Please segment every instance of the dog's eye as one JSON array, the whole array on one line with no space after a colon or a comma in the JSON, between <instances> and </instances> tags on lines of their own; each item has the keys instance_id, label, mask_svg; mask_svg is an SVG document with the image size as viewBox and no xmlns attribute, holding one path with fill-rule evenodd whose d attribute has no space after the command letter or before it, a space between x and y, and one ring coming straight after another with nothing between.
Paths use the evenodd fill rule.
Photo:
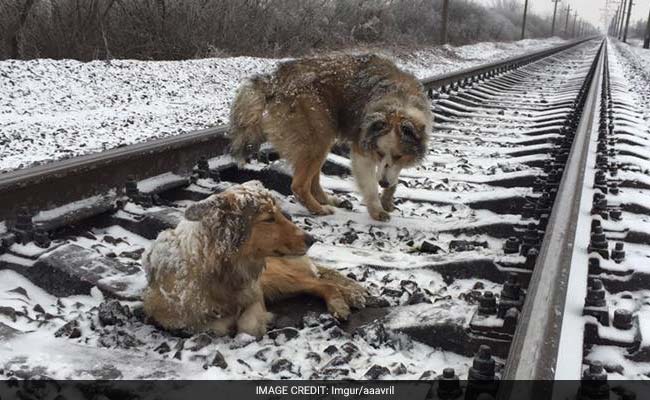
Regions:
<instances>
[{"instance_id":1,"label":"dog's eye","mask_svg":"<svg viewBox=\"0 0 650 400\"><path fill-rule=\"evenodd\" d=\"M401 159L402 157L402 155L396 155L392 157L393 161L397 161Z\"/></svg>"},{"instance_id":2,"label":"dog's eye","mask_svg":"<svg viewBox=\"0 0 650 400\"><path fill-rule=\"evenodd\" d=\"M275 222L275 217L272 215L263 219L261 222L267 223L271 223Z\"/></svg>"},{"instance_id":3,"label":"dog's eye","mask_svg":"<svg viewBox=\"0 0 650 400\"><path fill-rule=\"evenodd\" d=\"M378 132L384 129L386 125L383 121L376 121L372 123L370 127L370 131L377 132Z\"/></svg>"},{"instance_id":4,"label":"dog's eye","mask_svg":"<svg viewBox=\"0 0 650 400\"><path fill-rule=\"evenodd\" d=\"M412 126L408 125L402 125L401 127L401 131L403 135L409 137L413 138L417 135L415 135L415 130Z\"/></svg>"},{"instance_id":5,"label":"dog's eye","mask_svg":"<svg viewBox=\"0 0 650 400\"><path fill-rule=\"evenodd\" d=\"M381 152L383 151L378 151L377 154L382 160L385 156L385 153Z\"/></svg>"}]
</instances>

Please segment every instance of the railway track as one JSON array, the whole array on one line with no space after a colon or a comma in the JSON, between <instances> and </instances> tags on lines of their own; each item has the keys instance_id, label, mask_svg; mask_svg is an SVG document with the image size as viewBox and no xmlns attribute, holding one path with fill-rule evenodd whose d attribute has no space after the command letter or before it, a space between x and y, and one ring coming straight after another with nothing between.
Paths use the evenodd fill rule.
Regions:
<instances>
[{"instance_id":1,"label":"railway track","mask_svg":"<svg viewBox=\"0 0 650 400\"><path fill-rule=\"evenodd\" d=\"M404 172L396 197L396 210L388 224L369 220L355 192L345 147L338 148L325 164L322 185L348 200L348 207L329 217L312 217L290 196L290 170L266 147L253 162L239 169L224 152L226 128L218 128L0 175L0 239L0 336L13 343L14 356L0 348L1 371L7 377L180 378L203 376L242 379L269 378L336 379L431 379L442 376L448 384L433 387L437 394L480 393L507 398L514 389L496 379L589 379L598 383L578 388L584 395L608 391L607 374L635 374L635 363L647 362L648 276L641 265L647 240L643 192L649 188L642 148L649 133L635 117L620 77L610 75L607 43L593 38L554 49L423 81L430 95L436 118L430 149L423 166ZM371 304L340 325L323 314L324 306L310 298L275 304L271 308L279 316L272 331L262 340L210 338L202 335L186 338L158 330L145 322L137 302L145 281L138 256L159 231L175 225L187 205L235 183L256 179L273 189L295 222L321 239L309 253L319 263L337 268L370 289ZM47 351L73 365L54 371L33 353ZM147 363L155 366L156 374L133 367ZM228 362L215 364L217 353ZM458 378L469 380L458 390ZM33 336L47 338L36 345Z\"/></svg>"}]
</instances>

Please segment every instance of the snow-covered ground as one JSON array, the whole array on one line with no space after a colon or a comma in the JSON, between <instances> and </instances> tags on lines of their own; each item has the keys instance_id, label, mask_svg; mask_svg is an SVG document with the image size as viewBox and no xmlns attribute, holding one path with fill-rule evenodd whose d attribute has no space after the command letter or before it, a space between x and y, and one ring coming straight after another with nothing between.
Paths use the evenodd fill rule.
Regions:
<instances>
[{"instance_id":1,"label":"snow-covered ground","mask_svg":"<svg viewBox=\"0 0 650 400\"><path fill-rule=\"evenodd\" d=\"M629 49L629 54L638 60L641 66L643 66L648 73L650 73L650 49L643 49L643 40L639 39L633 39L629 41L629 46L625 46ZM626 45L621 44L622 47Z\"/></svg>"},{"instance_id":2,"label":"snow-covered ground","mask_svg":"<svg viewBox=\"0 0 650 400\"><path fill-rule=\"evenodd\" d=\"M584 359L587 364L597 361L602 363L610 379L647 380L650 375L650 364L647 356L650 334L649 302L650 292L647 287L635 288L625 285L633 285L635 278L624 278L620 275L622 270L630 276L645 271L650 251L647 241L633 240L634 236L645 235L649 232L648 200L650 196L647 186L649 164L647 159L650 129L650 50L644 50L639 43L624 44L610 38L608 54L611 90L613 103L613 133L610 137L610 143L615 143L616 152L610 156L609 162L618 164L620 169L617 175L607 175L609 181L619 182L620 190L616 193L605 193L608 207L622 207L623 212L621 221L600 219L612 247L614 241L624 243L625 259L619 262L598 257L600 267L605 271L596 276L605 282L609 316L613 318L615 310L627 310L635 316L635 329L620 329L599 324L593 316L583 316L581 302L587 291L587 282L573 283L573 299L567 303L564 326L569 334L566 342L576 341L570 337L582 337L581 330L587 323L597 327L599 342L585 350ZM588 254L587 249L589 241L589 224L594 217L591 211L594 188L589 180L583 189L583 220L577 225L584 233L577 239L571 273L587 270L588 257L595 257L594 253ZM572 371L558 364L559 375L566 379L576 379L580 371ZM592 153L588 161L587 173L593 181L595 160ZM595 133L590 145L595 149L597 138ZM610 282L622 282L618 288Z\"/></svg>"},{"instance_id":3,"label":"snow-covered ground","mask_svg":"<svg viewBox=\"0 0 650 400\"><path fill-rule=\"evenodd\" d=\"M42 59L27 61L0 61L0 171L16 169L50 161L101 151L154 138L175 135L226 123L231 99L238 84L242 79L252 74L270 71L280 60L248 57L234 57L179 61L150 61L116 60L110 62L98 61L85 63L72 60L58 60ZM446 46L420 50L414 52L385 54L397 60L398 64L421 78L431 76L529 52L561 43L563 39L552 38L540 40L526 40L510 43L481 43L458 47Z\"/></svg>"},{"instance_id":4,"label":"snow-covered ground","mask_svg":"<svg viewBox=\"0 0 650 400\"><path fill-rule=\"evenodd\" d=\"M633 104L638 104L643 106L639 108L640 118L646 121L650 120L650 49L643 49L641 40L632 40L627 44L616 41L610 40L610 44L614 44L614 56L617 62L613 64L619 73L623 75L622 80L627 82L629 86L629 101Z\"/></svg>"},{"instance_id":5,"label":"snow-covered ground","mask_svg":"<svg viewBox=\"0 0 650 400\"><path fill-rule=\"evenodd\" d=\"M558 132L571 109L565 106L548 111L546 104L563 101L569 92L576 95L598 45L594 44L571 51L556 65L544 61L521 69L525 87L535 87L530 92L514 94L501 108L479 107L471 110L450 96L444 96L433 104L439 117L423 165L404 172L396 197L396 209L387 223L370 220L349 174L329 173L322 176L323 186L351 203L351 210L337 209L334 215L313 217L288 193L276 193L281 205L301 227L320 239L308 253L317 264L334 268L360 282L371 294L375 304L352 315L361 323L337 326L327 314L289 310L277 312L276 329L257 342L243 335L232 338L210 338L200 334L186 340L144 321L137 295L146 281L137 258L150 243L140 228L155 229L154 215L180 215L190 200L176 199L148 208L130 202L113 214L108 225L57 237L46 250L32 244L13 244L0 260L16 270L0 271L0 314L0 377L42 375L55 378L156 379L276 379L280 378L369 379L378 371L383 379L431 379L439 375L444 367L453 367L462 380L467 378L475 343L492 343L498 375L503 368L503 358L496 351L504 337L490 338L480 328L501 326L503 319L478 313L479 299L489 292L501 302L507 273L515 273L515 282L524 283L531 272L524 267L525 256L503 251L508 236L523 234L537 219L518 215L526 204L534 204L537 195L529 185L542 173L541 164L549 158L548 149L560 133L540 133L539 119ZM70 265L76 259L93 266L96 285L88 291L51 295L50 279L24 276L40 261L61 259L63 253L67 268L86 271ZM254 162L236 171L238 178L249 179L262 171L288 174L284 161L269 164ZM198 179L186 191L207 195L232 183ZM213 167L233 164L230 156L220 156L208 162ZM329 162L349 168L348 158L331 154ZM299 314L299 323L281 321L292 314ZM155 178L139 183L140 190L151 186ZM119 294L120 302L109 302L109 295ZM101 268L102 263L121 266L113 269Z\"/></svg>"}]
</instances>

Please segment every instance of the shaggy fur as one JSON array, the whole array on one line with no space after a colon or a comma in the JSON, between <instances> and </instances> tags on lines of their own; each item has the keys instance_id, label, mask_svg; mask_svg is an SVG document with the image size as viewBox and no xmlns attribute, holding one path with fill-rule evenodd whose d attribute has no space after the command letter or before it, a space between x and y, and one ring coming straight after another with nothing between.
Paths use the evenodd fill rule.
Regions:
<instances>
[{"instance_id":1,"label":"shaggy fur","mask_svg":"<svg viewBox=\"0 0 650 400\"><path fill-rule=\"evenodd\" d=\"M188 207L183 221L175 228L162 232L150 248L143 254L142 263L147 274L148 286L144 298L144 311L164 328L193 331L211 331L219 335L244 332L258 337L264 335L270 315L266 310L265 299L269 301L301 293L319 296L325 300L329 310L339 318L347 318L351 307L365 306L365 290L354 282L333 271L315 267L305 254L314 239L295 225L281 212L272 195L258 182L254 181L234 187Z\"/></svg>"},{"instance_id":2,"label":"shaggy fur","mask_svg":"<svg viewBox=\"0 0 650 400\"><path fill-rule=\"evenodd\" d=\"M315 215L331 214L339 201L325 193L320 184L320 170L333 144L338 140L350 142L353 172L371 217L380 220L388 220L393 207L393 197L401 169L419 163L426 155L428 134L432 123L430 105L419 82L411 75L400 70L389 60L373 55L356 56L344 55L325 58L309 58L282 63L273 74L256 76L242 84L231 107L231 153L241 160L247 159L267 138L276 150L294 166L292 190L301 203ZM385 189L380 199L377 184Z\"/></svg>"}]
</instances>

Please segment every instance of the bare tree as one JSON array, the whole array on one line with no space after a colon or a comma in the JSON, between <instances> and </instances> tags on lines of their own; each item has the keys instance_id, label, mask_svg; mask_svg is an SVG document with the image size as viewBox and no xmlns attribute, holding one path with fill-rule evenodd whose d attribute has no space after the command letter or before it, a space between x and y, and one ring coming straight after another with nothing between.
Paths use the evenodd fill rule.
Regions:
<instances>
[{"instance_id":1,"label":"bare tree","mask_svg":"<svg viewBox=\"0 0 650 400\"><path fill-rule=\"evenodd\" d=\"M26 59L35 57L72 58L83 60L121 58L152 59L183 59L227 54L284 57L354 47L420 47L439 43L443 0L56 0L0 0L0 37L14 38L13 42L0 42L0 58L15 57ZM521 3L516 0L495 0L491 8L469 0L449 0L449 20L448 39L453 45L488 40L516 40L521 26ZM551 21L529 14L526 34L537 38L548 34Z\"/></svg>"},{"instance_id":2,"label":"bare tree","mask_svg":"<svg viewBox=\"0 0 650 400\"><path fill-rule=\"evenodd\" d=\"M32 9L36 3L36 0L27 0L19 1L5 0L0 3L1 8L14 8L14 12L15 18L12 31L10 34L10 48L9 57L17 59L22 58L21 45L21 39L24 27Z\"/></svg>"}]
</instances>

